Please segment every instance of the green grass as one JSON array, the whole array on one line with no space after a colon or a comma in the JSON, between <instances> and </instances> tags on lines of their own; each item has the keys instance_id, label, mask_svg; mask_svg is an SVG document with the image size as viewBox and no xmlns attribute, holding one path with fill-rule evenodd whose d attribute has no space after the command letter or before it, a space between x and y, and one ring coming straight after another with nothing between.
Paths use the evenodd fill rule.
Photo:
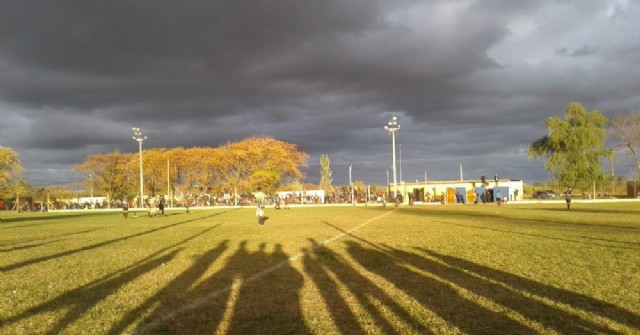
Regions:
<instances>
[{"instance_id":1,"label":"green grass","mask_svg":"<svg viewBox=\"0 0 640 335\"><path fill-rule=\"evenodd\" d=\"M253 208L180 211L168 211L166 216L153 219L146 216L124 220L119 212L41 213L25 214L1 213L0 232L0 334L454 334L640 334L640 203L576 204L567 212L562 204L401 207L309 207L278 211L267 209L268 220L264 228L257 227Z\"/></svg>"}]
</instances>

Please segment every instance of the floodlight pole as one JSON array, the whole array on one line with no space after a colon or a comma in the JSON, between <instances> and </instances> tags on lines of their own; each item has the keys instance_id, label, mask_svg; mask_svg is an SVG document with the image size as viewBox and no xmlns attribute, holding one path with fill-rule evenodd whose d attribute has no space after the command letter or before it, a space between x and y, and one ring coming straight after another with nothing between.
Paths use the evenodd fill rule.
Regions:
<instances>
[{"instance_id":1,"label":"floodlight pole","mask_svg":"<svg viewBox=\"0 0 640 335\"><path fill-rule=\"evenodd\" d=\"M140 172L139 170L140 176L140 206L142 207L144 206L143 197L143 169L142 148L142 144L147 138L148 137L142 135L140 128L133 127L132 129L134 133L133 139L139 142L139 160Z\"/></svg>"},{"instance_id":2,"label":"floodlight pole","mask_svg":"<svg viewBox=\"0 0 640 335\"><path fill-rule=\"evenodd\" d=\"M398 124L398 120L395 116L387 123L389 124L383 128L388 131L392 136L392 158L393 164L392 168L393 172L394 194L394 198L398 197L397 196L397 187L396 168L395 137L395 133L402 127Z\"/></svg>"}]
</instances>

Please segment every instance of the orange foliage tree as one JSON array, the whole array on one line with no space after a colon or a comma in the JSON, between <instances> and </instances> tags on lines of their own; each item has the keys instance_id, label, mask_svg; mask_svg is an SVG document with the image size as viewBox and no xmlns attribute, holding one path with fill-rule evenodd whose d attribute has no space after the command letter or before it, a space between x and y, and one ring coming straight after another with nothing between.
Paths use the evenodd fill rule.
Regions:
<instances>
[{"instance_id":1,"label":"orange foliage tree","mask_svg":"<svg viewBox=\"0 0 640 335\"><path fill-rule=\"evenodd\" d=\"M124 154L117 152L106 154L97 154L89 155L85 162L73 166L73 170L83 175L87 183L92 182L94 187L106 195L109 204L111 204L111 200L122 197L130 193L132 185L131 180L133 176L129 171L130 162L134 159L132 154Z\"/></svg>"},{"instance_id":2,"label":"orange foliage tree","mask_svg":"<svg viewBox=\"0 0 640 335\"><path fill-rule=\"evenodd\" d=\"M217 148L204 147L163 149L149 149L143 151L143 169L146 194L153 196L162 193L171 194L174 187L180 188L184 193L207 192L219 193L223 190L231 191L235 194L248 192L260 186L268 192L274 191L281 183L286 183L292 180L305 178L301 168L307 167L308 154L299 151L296 145L278 140L271 137L262 136L248 138L238 142L229 143ZM84 163L74 166L74 170L88 178L91 173L94 177L93 184L110 198L136 194L137 179L139 168L137 154L122 154L115 152L108 154L89 155Z\"/></svg>"}]
</instances>

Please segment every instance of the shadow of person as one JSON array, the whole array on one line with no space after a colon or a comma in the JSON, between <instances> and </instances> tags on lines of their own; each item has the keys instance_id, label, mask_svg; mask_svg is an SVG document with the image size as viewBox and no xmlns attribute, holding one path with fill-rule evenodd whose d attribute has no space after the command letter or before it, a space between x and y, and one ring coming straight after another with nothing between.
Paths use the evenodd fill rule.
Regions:
<instances>
[{"instance_id":1,"label":"shadow of person","mask_svg":"<svg viewBox=\"0 0 640 335\"><path fill-rule=\"evenodd\" d=\"M189 334L310 334L304 323L300 306L299 291L303 283L303 278L289 263L288 257L282 250L282 246L277 244L273 253L266 253L266 244L261 244L257 252L250 252L247 248L247 241L242 241L234 254L230 256L222 269L186 292L182 300L186 305L177 309L172 313L156 314L153 321L145 327L138 329L138 333Z\"/></svg>"},{"instance_id":2,"label":"shadow of person","mask_svg":"<svg viewBox=\"0 0 640 335\"><path fill-rule=\"evenodd\" d=\"M395 334L399 333L391 324L386 316L381 313L381 306L406 326L406 330L411 329L411 333L422 334L428 334L432 333L427 327L409 313L377 285L351 266L344 258L310 238L312 246L309 250L305 250L303 261L305 272L311 277L331 315L333 322L342 334L356 335L361 334L370 334L372 327L378 328L383 334ZM373 324L363 325L360 318L346 300L343 292L346 287L349 296L371 316L370 320Z\"/></svg>"},{"instance_id":3,"label":"shadow of person","mask_svg":"<svg viewBox=\"0 0 640 335\"><path fill-rule=\"evenodd\" d=\"M232 294L235 290L235 277L242 274L242 265L246 263L249 258L249 254L246 247L248 241L242 241L238 248L225 264L224 268L185 291L178 303L182 306L169 309L157 310L149 319L148 323L143 325L136 330L136 334L213 334L223 322L228 303L232 301Z\"/></svg>"},{"instance_id":4,"label":"shadow of person","mask_svg":"<svg viewBox=\"0 0 640 335\"><path fill-rule=\"evenodd\" d=\"M482 276L536 296L565 304L573 307L625 325L634 329L635 333L640 333L640 315L611 303L591 297L582 294L540 283L524 277L503 271L491 268L456 257L441 254L432 250L424 248L415 248L427 255L450 266L462 269L466 272ZM589 328L599 330L603 326L597 327L592 323L588 323ZM586 321L581 321L573 326L578 328L585 324ZM600 331L603 333L619 333L608 329ZM589 333L581 329L580 333ZM567 322L574 319L568 318ZM542 317L548 317L551 315L545 315ZM569 327L567 324L563 327Z\"/></svg>"},{"instance_id":5,"label":"shadow of person","mask_svg":"<svg viewBox=\"0 0 640 335\"><path fill-rule=\"evenodd\" d=\"M532 320L549 329L553 329L564 334L610 334L611 330L599 324L587 321L580 317L526 295L519 290L515 290L506 283L499 283L483 276L474 275L459 268L444 264L414 253L387 247L388 252L402 264L430 273L447 282L452 283L499 305L504 306L517 313L528 320Z\"/></svg>"},{"instance_id":6,"label":"shadow of person","mask_svg":"<svg viewBox=\"0 0 640 335\"><path fill-rule=\"evenodd\" d=\"M195 261L188 269L183 272L167 285L152 296L148 298L145 302L129 312L123 319L113 325L108 333L113 335L122 334L127 326L133 322L141 314L156 305L155 311L150 315L149 320L153 320L173 309L185 303L181 300L183 292L189 289L208 269L228 247L229 240L226 240L219 243L217 247L206 252L195 260Z\"/></svg>"},{"instance_id":7,"label":"shadow of person","mask_svg":"<svg viewBox=\"0 0 640 335\"><path fill-rule=\"evenodd\" d=\"M241 335L248 334L311 334L305 325L300 303L300 290L303 284L303 276L291 266L288 255L283 252L281 244L276 244L273 253L265 253L265 245L261 243L260 250L250 255L251 267L259 271L254 273L251 277L246 277L245 284L241 287L229 329L227 334L237 334Z\"/></svg>"},{"instance_id":8,"label":"shadow of person","mask_svg":"<svg viewBox=\"0 0 640 335\"><path fill-rule=\"evenodd\" d=\"M411 296L425 307L440 317L448 324L457 328L465 334L494 334L498 333L519 334L537 334L537 332L521 323L510 318L504 313L489 309L473 299L464 296L459 289L433 277L410 270L398 259L378 250L366 248L358 243L352 241L347 242L349 254L368 270L379 275L395 285L399 289Z\"/></svg>"},{"instance_id":9,"label":"shadow of person","mask_svg":"<svg viewBox=\"0 0 640 335\"><path fill-rule=\"evenodd\" d=\"M0 325L4 326L36 314L45 313L59 313L63 315L55 321L45 334L60 334L68 327L83 316L86 312L99 303L112 293L117 292L119 288L137 279L145 274L153 271L164 264L170 262L180 250L174 250L164 255L154 255L144 260L139 262L116 274L106 276L91 283L65 293L45 303L36 306L27 310L22 313L8 319L0 320Z\"/></svg>"}]
</instances>

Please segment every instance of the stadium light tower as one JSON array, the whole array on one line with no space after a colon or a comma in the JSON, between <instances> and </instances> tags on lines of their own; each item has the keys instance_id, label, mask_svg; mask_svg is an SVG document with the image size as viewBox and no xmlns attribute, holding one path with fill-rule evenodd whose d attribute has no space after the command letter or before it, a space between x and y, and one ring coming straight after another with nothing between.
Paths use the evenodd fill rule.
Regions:
<instances>
[{"instance_id":1,"label":"stadium light tower","mask_svg":"<svg viewBox=\"0 0 640 335\"><path fill-rule=\"evenodd\" d=\"M133 127L132 129L134 133L133 139L139 142L139 155L140 177L140 205L143 206L143 169L142 148L142 144L147 138L147 136L143 136L141 132L140 128Z\"/></svg>"},{"instance_id":2,"label":"stadium light tower","mask_svg":"<svg viewBox=\"0 0 640 335\"><path fill-rule=\"evenodd\" d=\"M395 137L395 133L402 127L398 124L398 120L395 115L388 123L388 125L383 127L391 134L392 138L392 155L393 167L392 165L393 172L394 194L394 198L398 197L397 196L397 187L396 168Z\"/></svg>"}]
</instances>

